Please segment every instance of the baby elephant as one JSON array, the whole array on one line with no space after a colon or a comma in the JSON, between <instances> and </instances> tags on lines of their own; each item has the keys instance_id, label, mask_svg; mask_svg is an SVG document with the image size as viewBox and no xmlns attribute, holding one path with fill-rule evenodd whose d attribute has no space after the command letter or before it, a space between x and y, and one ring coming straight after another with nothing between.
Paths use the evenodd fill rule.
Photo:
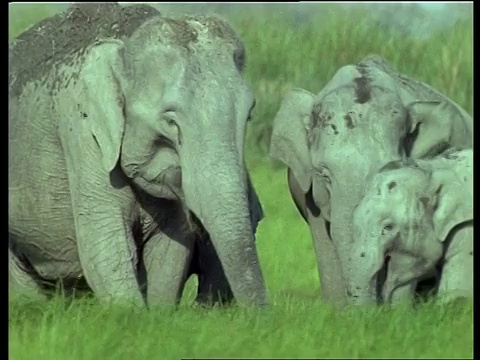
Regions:
<instances>
[{"instance_id":1,"label":"baby elephant","mask_svg":"<svg viewBox=\"0 0 480 360\"><path fill-rule=\"evenodd\" d=\"M382 301L389 303L412 301L416 285L421 280L431 276L437 267L440 276L436 291L441 300L448 300L458 297L469 297L473 295L473 150L450 150L436 158L419 160L405 159L388 163L374 177L367 186L365 195L355 211L353 220L357 236L349 262L345 267L348 280L348 292L351 303L358 304L367 304ZM383 284L378 284L381 272L386 271L386 278Z\"/></svg>"}]
</instances>

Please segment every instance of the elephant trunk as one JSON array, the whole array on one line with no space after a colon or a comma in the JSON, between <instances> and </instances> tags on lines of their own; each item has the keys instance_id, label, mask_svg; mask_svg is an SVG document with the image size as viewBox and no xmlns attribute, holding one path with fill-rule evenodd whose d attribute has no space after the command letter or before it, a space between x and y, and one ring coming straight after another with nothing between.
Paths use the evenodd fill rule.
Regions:
<instances>
[{"instance_id":1,"label":"elephant trunk","mask_svg":"<svg viewBox=\"0 0 480 360\"><path fill-rule=\"evenodd\" d=\"M382 303L382 289L385 283L387 274L387 263L382 255L377 251L371 249L367 252L364 248L358 251L354 250L352 256L347 273L348 277L347 293L349 302L354 305L375 305Z\"/></svg>"},{"instance_id":2,"label":"elephant trunk","mask_svg":"<svg viewBox=\"0 0 480 360\"><path fill-rule=\"evenodd\" d=\"M332 241L335 246L340 264L343 271L343 286L347 295L347 303L351 302L352 298L349 294L359 285L349 286L353 283L357 283L356 279L360 280L362 278L355 272L360 270L359 263L367 263L362 259L356 259L351 249L358 244L358 239L353 229L352 220L355 207L359 200L359 194L355 194L354 191L349 191L343 195L339 194L332 199L331 210L331 219L335 219L330 223L330 234ZM360 287L365 288L364 283ZM352 273L351 269L356 269ZM362 270L364 275L366 270Z\"/></svg>"},{"instance_id":3,"label":"elephant trunk","mask_svg":"<svg viewBox=\"0 0 480 360\"><path fill-rule=\"evenodd\" d=\"M211 147L207 148L202 146L202 148L188 151L184 149L186 156L180 156L182 163L182 186L185 196L186 205L196 216L208 232L236 300L239 304L252 305L263 305L267 303L266 288L254 241L254 236L250 219L246 182L246 171L238 152L233 149L226 149L226 151L215 151L214 155ZM201 159L191 154L201 154Z\"/></svg>"},{"instance_id":4,"label":"elephant trunk","mask_svg":"<svg viewBox=\"0 0 480 360\"><path fill-rule=\"evenodd\" d=\"M362 240L362 234L356 233L353 224L353 219L355 210L360 201L362 196L361 192L354 188L348 187L346 183L342 188L347 190L342 194L337 195L337 198L332 201L331 217L336 220L331 222L331 234L332 240L337 250L338 256L343 269L345 286L347 295L347 303L359 305L373 304L378 302L377 295L377 274L382 267L384 262L383 256L380 249L365 245L370 243L364 237Z\"/></svg>"}]
</instances>

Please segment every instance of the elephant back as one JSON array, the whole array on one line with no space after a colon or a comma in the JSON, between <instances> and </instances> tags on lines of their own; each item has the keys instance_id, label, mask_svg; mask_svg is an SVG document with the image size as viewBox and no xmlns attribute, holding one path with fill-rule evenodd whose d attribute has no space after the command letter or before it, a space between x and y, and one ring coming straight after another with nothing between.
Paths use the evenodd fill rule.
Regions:
<instances>
[{"instance_id":1,"label":"elephant back","mask_svg":"<svg viewBox=\"0 0 480 360\"><path fill-rule=\"evenodd\" d=\"M77 59L78 54L82 52L98 38L114 38L118 39L131 36L133 32L149 18L161 15L158 11L149 5L136 5L123 7L116 3L79 3L72 5L65 11L48 18L30 27L11 42L9 48L9 87L11 96L18 96L26 83L44 78L57 64L66 64Z\"/></svg>"}]
</instances>

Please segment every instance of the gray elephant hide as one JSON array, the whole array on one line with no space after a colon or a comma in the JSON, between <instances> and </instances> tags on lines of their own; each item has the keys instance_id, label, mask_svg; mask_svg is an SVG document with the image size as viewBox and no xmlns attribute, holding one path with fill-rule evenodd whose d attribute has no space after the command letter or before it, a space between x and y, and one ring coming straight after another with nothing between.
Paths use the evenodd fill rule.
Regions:
<instances>
[{"instance_id":1,"label":"gray elephant hide","mask_svg":"<svg viewBox=\"0 0 480 360\"><path fill-rule=\"evenodd\" d=\"M317 95L298 87L286 94L274 120L269 156L287 165L290 191L298 208L309 224L316 253L323 298L338 304L346 303L349 294L345 286L344 269L348 265L350 249L355 240L352 224L353 212L361 199L365 183L386 163L403 157L424 158L434 156L451 147L467 149L473 146L473 119L458 104L426 84L401 74L393 69L386 61L378 56L368 56L355 65L346 65L340 68Z\"/></svg>"},{"instance_id":2,"label":"gray elephant hide","mask_svg":"<svg viewBox=\"0 0 480 360\"><path fill-rule=\"evenodd\" d=\"M200 297L209 297L218 274L223 294L232 292L239 303L266 304L266 290L255 246L254 231L263 214L260 203L250 181L244 159L244 133L255 102L254 94L244 79L245 49L235 31L223 20L213 17L188 17L176 19L161 16L154 8L146 5L123 6L105 4L74 4L64 12L40 22L21 34L9 46L9 249L10 283L19 289L43 292L44 288L63 281L68 287L83 275L98 298L123 300L144 305L137 269L144 259L146 268L153 269L148 284L159 297L159 302L176 303L188 275L196 272L200 277ZM210 261L211 243L219 257Z\"/></svg>"}]
</instances>

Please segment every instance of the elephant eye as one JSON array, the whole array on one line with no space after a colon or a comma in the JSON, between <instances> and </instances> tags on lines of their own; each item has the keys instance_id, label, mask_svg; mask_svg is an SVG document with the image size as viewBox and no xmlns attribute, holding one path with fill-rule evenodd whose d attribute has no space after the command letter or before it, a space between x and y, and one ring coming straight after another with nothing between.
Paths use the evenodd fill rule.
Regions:
<instances>
[{"instance_id":1,"label":"elephant eye","mask_svg":"<svg viewBox=\"0 0 480 360\"><path fill-rule=\"evenodd\" d=\"M331 185L331 181L330 177L327 176L329 175L321 175L322 178L326 183Z\"/></svg>"},{"instance_id":2,"label":"elephant eye","mask_svg":"<svg viewBox=\"0 0 480 360\"><path fill-rule=\"evenodd\" d=\"M174 120L171 118L167 118L166 121L168 126L172 126L172 127L177 125L175 121L176 120Z\"/></svg>"},{"instance_id":3,"label":"elephant eye","mask_svg":"<svg viewBox=\"0 0 480 360\"><path fill-rule=\"evenodd\" d=\"M320 170L317 171L317 174L322 180L323 181L328 184L331 185L331 178L330 178L328 169L324 167L321 167Z\"/></svg>"},{"instance_id":4,"label":"elephant eye","mask_svg":"<svg viewBox=\"0 0 480 360\"><path fill-rule=\"evenodd\" d=\"M254 108L252 108L249 113L246 121L249 122L251 122L253 118L253 113L252 115L253 109Z\"/></svg>"},{"instance_id":5,"label":"elephant eye","mask_svg":"<svg viewBox=\"0 0 480 360\"><path fill-rule=\"evenodd\" d=\"M393 223L385 223L381 231L381 234L384 235L389 234L387 233L393 232L391 231L395 228L394 227Z\"/></svg>"},{"instance_id":6,"label":"elephant eye","mask_svg":"<svg viewBox=\"0 0 480 360\"><path fill-rule=\"evenodd\" d=\"M249 111L248 117L247 118L247 122L251 122L253 118L253 114L252 113L256 105L256 99L254 99Z\"/></svg>"},{"instance_id":7,"label":"elephant eye","mask_svg":"<svg viewBox=\"0 0 480 360\"><path fill-rule=\"evenodd\" d=\"M176 121L175 120L175 111L171 110L170 110L163 112L163 118L166 124L170 127L176 127L178 126Z\"/></svg>"}]
</instances>

